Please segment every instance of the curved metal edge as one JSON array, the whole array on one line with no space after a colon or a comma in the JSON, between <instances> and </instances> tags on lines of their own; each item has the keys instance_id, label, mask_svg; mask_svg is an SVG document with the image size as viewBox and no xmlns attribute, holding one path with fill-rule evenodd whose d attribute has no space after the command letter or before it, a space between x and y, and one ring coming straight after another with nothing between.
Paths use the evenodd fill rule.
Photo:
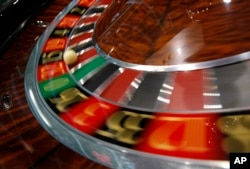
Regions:
<instances>
[{"instance_id":1,"label":"curved metal edge","mask_svg":"<svg viewBox=\"0 0 250 169\"><path fill-rule=\"evenodd\" d=\"M102 50L98 44L95 39L95 31L94 29L93 36L93 43L98 52L103 57L109 62L117 65L123 68L127 68L137 70L148 72L170 72L185 71L189 71L203 69L212 68L227 65L234 63L245 61L249 59L250 59L250 51L242 53L225 58L218 59L209 61L205 61L197 63L190 63L174 65L147 65L130 63L120 60L117 59L111 56Z\"/></svg>"},{"instance_id":2,"label":"curved metal edge","mask_svg":"<svg viewBox=\"0 0 250 169\"><path fill-rule=\"evenodd\" d=\"M158 155L154 155L125 148L106 142L97 139L85 134L70 126L60 119L53 112L46 104L43 100L38 88L38 83L35 79L37 78L36 71L34 68L37 68L37 64L41 53L41 47L46 41L55 26L60 20L78 1L74 0L58 15L39 39L31 54L26 68L25 75L25 80L24 82L27 100L30 107L35 117L43 127L47 131L54 137L65 145L78 153L106 166L118 169L127 169L129 168L134 169L139 166L144 166L151 169L153 164L157 164L158 169L163 169L167 167L170 169L176 169L185 167L187 169L225 169L229 168L229 163L226 161L219 161L199 160L180 158L169 157ZM96 149L96 147L102 148L102 151L106 150L112 156L114 161L110 164L99 161L93 158L92 151Z\"/></svg>"}]
</instances>

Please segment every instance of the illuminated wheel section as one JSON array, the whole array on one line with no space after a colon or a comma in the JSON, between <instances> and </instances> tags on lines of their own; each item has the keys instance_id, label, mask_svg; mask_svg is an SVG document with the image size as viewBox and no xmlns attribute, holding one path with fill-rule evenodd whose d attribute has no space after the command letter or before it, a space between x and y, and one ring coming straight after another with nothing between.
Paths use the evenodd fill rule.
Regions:
<instances>
[{"instance_id":1,"label":"illuminated wheel section","mask_svg":"<svg viewBox=\"0 0 250 169\"><path fill-rule=\"evenodd\" d=\"M229 168L229 153L234 152L249 152L250 131L249 126L250 120L248 99L250 95L249 84L249 34L247 28L249 23L247 15L250 11L243 6L250 5L248 1L238 2L216 1L172 1L166 0L159 2L148 0L127 1L123 0L116 1L106 0L74 0L55 19L39 40L32 53L26 71L25 83L27 98L34 115L45 129L60 141L73 150L97 162L112 168L121 169L150 168L168 169L185 168L214 168L218 169ZM231 21L240 18L239 27ZM233 13L235 8L243 9L238 14Z\"/></svg>"}]
</instances>

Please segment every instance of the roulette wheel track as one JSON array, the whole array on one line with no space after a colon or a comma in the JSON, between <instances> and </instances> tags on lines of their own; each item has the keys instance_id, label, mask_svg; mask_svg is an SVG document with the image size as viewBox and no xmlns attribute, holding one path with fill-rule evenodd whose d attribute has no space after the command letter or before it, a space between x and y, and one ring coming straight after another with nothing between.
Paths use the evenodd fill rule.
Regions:
<instances>
[{"instance_id":1,"label":"roulette wheel track","mask_svg":"<svg viewBox=\"0 0 250 169\"><path fill-rule=\"evenodd\" d=\"M239 60L238 55L224 59L169 66L149 65L137 64L119 60L107 55L101 46L96 35L104 14L113 2L109 0L90 1L82 0L71 2L55 19L42 35L32 53L26 70L25 85L28 102L35 116L44 128L52 135L71 149L95 161L112 168L172 168L229 168L229 152L249 152L249 124L249 106L248 99L250 94L248 90L249 79L249 64L247 51ZM66 54L70 54L70 61L66 60ZM75 56L77 56L77 60L70 63Z\"/></svg>"}]
</instances>

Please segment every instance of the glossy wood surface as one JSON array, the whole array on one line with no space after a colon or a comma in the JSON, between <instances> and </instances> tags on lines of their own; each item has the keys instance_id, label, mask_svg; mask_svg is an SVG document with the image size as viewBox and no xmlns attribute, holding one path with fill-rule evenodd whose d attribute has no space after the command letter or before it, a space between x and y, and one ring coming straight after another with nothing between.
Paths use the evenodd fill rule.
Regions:
<instances>
[{"instance_id":1,"label":"glossy wood surface","mask_svg":"<svg viewBox=\"0 0 250 169\"><path fill-rule=\"evenodd\" d=\"M233 1L211 0L163 0L159 1L151 0L139 0L135 1L117 0L112 3L109 7L102 15L97 24L95 31L95 38L98 45L102 50L106 54L121 61L138 64L155 65L176 65L188 63L196 63L231 57L249 51L249 41L250 35L248 30L250 25L249 15L250 9L250 1L235 0Z\"/></svg>"},{"instance_id":2,"label":"glossy wood surface","mask_svg":"<svg viewBox=\"0 0 250 169\"><path fill-rule=\"evenodd\" d=\"M39 13L37 17L33 18L10 46L0 59L0 73L1 77L0 86L1 105L0 114L0 168L3 169L70 169L106 169L108 168L91 161L72 151L60 143L46 132L39 124L37 120L34 117L26 101L24 85L25 68L31 52L39 37L45 29L45 27L38 26L37 21L42 21L46 23L50 23L58 13L66 7L71 0L55 0ZM3 100L9 99L10 107L4 105Z\"/></svg>"}]
</instances>

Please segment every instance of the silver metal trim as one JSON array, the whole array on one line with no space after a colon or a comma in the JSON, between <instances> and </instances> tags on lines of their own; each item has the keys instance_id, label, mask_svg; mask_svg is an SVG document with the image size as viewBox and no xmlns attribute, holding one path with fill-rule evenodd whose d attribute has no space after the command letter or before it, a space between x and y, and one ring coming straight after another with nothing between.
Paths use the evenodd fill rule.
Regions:
<instances>
[{"instance_id":1,"label":"silver metal trim","mask_svg":"<svg viewBox=\"0 0 250 169\"><path fill-rule=\"evenodd\" d=\"M239 62L244 61L250 59L250 51L244 52L239 54L224 58L207 61L196 63L192 63L173 65L147 65L130 63L120 60L117 59L111 56L102 50L98 44L95 39L95 30L94 28L93 37L93 44L99 53L108 61L121 67L126 68L144 71L149 72L169 72L184 71L188 71L201 69L217 67Z\"/></svg>"}]
</instances>

